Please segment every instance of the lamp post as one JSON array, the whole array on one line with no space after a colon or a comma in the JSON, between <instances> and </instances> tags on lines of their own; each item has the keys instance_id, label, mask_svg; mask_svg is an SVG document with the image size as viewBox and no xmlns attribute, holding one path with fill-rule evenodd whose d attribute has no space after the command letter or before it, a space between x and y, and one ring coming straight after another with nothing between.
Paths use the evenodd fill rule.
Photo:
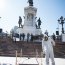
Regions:
<instances>
[{"instance_id":1,"label":"lamp post","mask_svg":"<svg viewBox=\"0 0 65 65\"><path fill-rule=\"evenodd\" d=\"M58 18L58 23L62 25L62 32L64 35L64 29L63 25L65 22L64 23L65 19L65 17L64 19L62 15L59 20Z\"/></svg>"}]
</instances>

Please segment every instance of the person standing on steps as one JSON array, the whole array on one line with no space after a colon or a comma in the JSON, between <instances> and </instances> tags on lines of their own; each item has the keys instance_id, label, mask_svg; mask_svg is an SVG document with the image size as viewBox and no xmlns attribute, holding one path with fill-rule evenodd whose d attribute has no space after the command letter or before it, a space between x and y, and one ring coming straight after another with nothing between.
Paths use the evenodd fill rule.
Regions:
<instances>
[{"instance_id":1,"label":"person standing on steps","mask_svg":"<svg viewBox=\"0 0 65 65\"><path fill-rule=\"evenodd\" d=\"M55 46L55 43L51 37L48 37L45 33L42 40L42 47L43 53L45 53L46 65L49 65L49 57L51 59L52 65L55 65L54 57L53 46Z\"/></svg>"}]
</instances>

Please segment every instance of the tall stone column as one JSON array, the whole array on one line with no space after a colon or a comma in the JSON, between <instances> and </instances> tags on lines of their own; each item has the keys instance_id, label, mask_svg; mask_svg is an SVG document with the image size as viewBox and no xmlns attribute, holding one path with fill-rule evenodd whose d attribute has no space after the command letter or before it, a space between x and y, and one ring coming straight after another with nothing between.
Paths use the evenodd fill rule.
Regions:
<instances>
[{"instance_id":1,"label":"tall stone column","mask_svg":"<svg viewBox=\"0 0 65 65\"><path fill-rule=\"evenodd\" d=\"M29 7L25 7L24 10L25 18L24 22L24 26L30 26L35 27L35 23L36 19L35 20L36 16L37 10L36 8L32 6L27 6Z\"/></svg>"}]
</instances>

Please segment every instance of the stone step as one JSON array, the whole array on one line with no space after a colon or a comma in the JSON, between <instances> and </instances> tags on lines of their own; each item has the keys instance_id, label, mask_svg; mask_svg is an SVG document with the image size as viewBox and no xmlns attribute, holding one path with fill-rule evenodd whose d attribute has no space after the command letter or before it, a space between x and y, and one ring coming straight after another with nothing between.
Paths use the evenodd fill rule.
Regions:
<instances>
[{"instance_id":1,"label":"stone step","mask_svg":"<svg viewBox=\"0 0 65 65\"><path fill-rule=\"evenodd\" d=\"M36 49L38 53L38 57L42 57L41 56L42 47L40 41L39 43L37 42L38 43L34 42L28 42L28 43L24 41L20 41L15 43L16 42L13 42L10 38L6 38L6 40L4 37L4 41L5 42L1 42L3 41L1 38L0 41L0 55L5 56L16 56L16 49L18 53L18 56L21 56L21 52L20 54L22 48L22 56L25 57L23 56L30 57L36 57ZM54 53L55 57L60 57L61 56L62 58L65 53L65 43L64 45L62 44L58 44L56 41L56 46L54 48Z\"/></svg>"}]
</instances>

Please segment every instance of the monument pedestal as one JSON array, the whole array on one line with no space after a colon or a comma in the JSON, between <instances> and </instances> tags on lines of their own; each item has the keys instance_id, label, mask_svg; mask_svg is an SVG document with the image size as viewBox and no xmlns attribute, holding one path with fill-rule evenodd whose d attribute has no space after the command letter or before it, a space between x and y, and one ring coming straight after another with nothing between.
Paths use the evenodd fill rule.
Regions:
<instances>
[{"instance_id":1,"label":"monument pedestal","mask_svg":"<svg viewBox=\"0 0 65 65\"><path fill-rule=\"evenodd\" d=\"M27 33L35 35L39 35L43 33L42 32L41 29L37 29L34 27L30 26L26 26L23 28L19 28L17 29L17 33L20 34L25 33L26 36L27 34Z\"/></svg>"},{"instance_id":2,"label":"monument pedestal","mask_svg":"<svg viewBox=\"0 0 65 65\"><path fill-rule=\"evenodd\" d=\"M36 26L36 18L37 8L36 8L32 6L27 6L29 7L25 7L24 10L24 15L25 13L24 20L24 24L23 28L19 28L18 27L17 32L19 35L24 33L25 35L25 39L30 38L31 38L31 35L36 36L37 35L41 35L42 33L41 29L37 29ZM29 35L28 36L28 34L29 34Z\"/></svg>"}]
</instances>

